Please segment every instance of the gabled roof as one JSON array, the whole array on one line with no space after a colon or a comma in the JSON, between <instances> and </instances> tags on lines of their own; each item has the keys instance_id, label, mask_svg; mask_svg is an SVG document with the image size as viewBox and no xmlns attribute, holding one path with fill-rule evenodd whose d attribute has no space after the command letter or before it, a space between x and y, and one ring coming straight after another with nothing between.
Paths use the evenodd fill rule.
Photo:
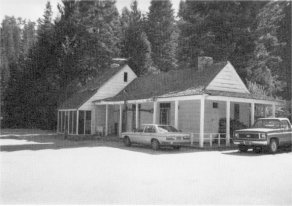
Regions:
<instances>
[{"instance_id":1,"label":"gabled roof","mask_svg":"<svg viewBox=\"0 0 292 206\"><path fill-rule=\"evenodd\" d=\"M104 85L107 81L121 70L126 64L121 64L120 66L114 67L108 69L103 73L95 78L91 80L85 85L77 92L75 93L64 102L62 104L58 109L77 109L81 106L87 101L97 92L100 87Z\"/></svg>"},{"instance_id":2,"label":"gabled roof","mask_svg":"<svg viewBox=\"0 0 292 206\"><path fill-rule=\"evenodd\" d=\"M153 74L144 76L137 78L130 83L124 90L114 97L106 99L106 101L119 101L141 99L148 99L154 97L172 95L177 95L178 93L182 93L179 95L187 95L200 94L204 93L204 90L219 72L226 66L227 62L219 62L204 68L201 72L193 69L188 69L174 70L169 72L157 74Z\"/></svg>"}]
</instances>

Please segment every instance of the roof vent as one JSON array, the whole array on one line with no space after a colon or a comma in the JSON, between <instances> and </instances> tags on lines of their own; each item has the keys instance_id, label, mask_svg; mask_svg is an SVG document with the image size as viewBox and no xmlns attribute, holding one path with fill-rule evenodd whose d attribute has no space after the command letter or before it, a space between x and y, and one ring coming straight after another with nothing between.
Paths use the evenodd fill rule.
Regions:
<instances>
[{"instance_id":1,"label":"roof vent","mask_svg":"<svg viewBox=\"0 0 292 206\"><path fill-rule=\"evenodd\" d=\"M198 59L198 70L201 71L206 67L212 65L213 63L213 59L212 57L204 56L199 56Z\"/></svg>"}]
</instances>

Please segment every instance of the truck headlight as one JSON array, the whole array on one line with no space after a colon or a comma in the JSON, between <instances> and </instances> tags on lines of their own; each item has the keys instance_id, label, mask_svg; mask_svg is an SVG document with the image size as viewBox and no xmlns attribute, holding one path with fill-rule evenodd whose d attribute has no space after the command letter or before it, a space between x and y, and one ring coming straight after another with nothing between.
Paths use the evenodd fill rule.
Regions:
<instances>
[{"instance_id":1,"label":"truck headlight","mask_svg":"<svg viewBox=\"0 0 292 206\"><path fill-rule=\"evenodd\" d=\"M262 139L266 139L267 135L264 133L260 133L259 138Z\"/></svg>"},{"instance_id":2,"label":"truck headlight","mask_svg":"<svg viewBox=\"0 0 292 206\"><path fill-rule=\"evenodd\" d=\"M234 135L234 138L238 138L239 136L238 132L237 134L236 132Z\"/></svg>"}]
</instances>

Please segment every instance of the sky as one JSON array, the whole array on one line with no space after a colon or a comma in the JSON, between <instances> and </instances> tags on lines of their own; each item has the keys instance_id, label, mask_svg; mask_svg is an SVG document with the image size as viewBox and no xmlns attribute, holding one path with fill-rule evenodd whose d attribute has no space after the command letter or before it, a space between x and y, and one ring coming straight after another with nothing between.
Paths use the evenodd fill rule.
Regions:
<instances>
[{"instance_id":1,"label":"sky","mask_svg":"<svg viewBox=\"0 0 292 206\"><path fill-rule=\"evenodd\" d=\"M0 0L0 23L4 19L5 15L9 16L20 17L28 20L35 21L43 15L45 7L47 0ZM129 8L132 1L133 0L116 0L116 5L119 11L121 12L122 8L127 7ZM138 4L139 8L143 13L147 12L150 5L150 0L138 0ZM50 1L52 5L54 18L58 15L57 4L62 2L60 1L62 0L50 0ZM176 12L178 9L180 0L171 0L173 4L173 8Z\"/></svg>"}]
</instances>

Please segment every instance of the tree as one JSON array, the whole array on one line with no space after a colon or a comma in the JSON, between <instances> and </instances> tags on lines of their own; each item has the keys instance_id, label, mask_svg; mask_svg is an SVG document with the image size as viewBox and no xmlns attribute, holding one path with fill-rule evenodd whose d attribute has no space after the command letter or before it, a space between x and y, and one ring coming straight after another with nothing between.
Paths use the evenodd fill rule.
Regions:
<instances>
[{"instance_id":1,"label":"tree","mask_svg":"<svg viewBox=\"0 0 292 206\"><path fill-rule=\"evenodd\" d=\"M152 53L151 55L154 65L162 71L166 71L171 70L176 68L176 46L177 30L174 17L174 12L170 0L158 1L152 0L149 9L148 17L146 25L146 29L148 38L151 45L151 49Z\"/></svg>"},{"instance_id":2,"label":"tree","mask_svg":"<svg viewBox=\"0 0 292 206\"><path fill-rule=\"evenodd\" d=\"M180 18L179 23L180 33L178 51L178 59L181 65L188 67L197 67L197 57L202 55L213 57L215 61L219 61L230 60L243 78L247 75L245 69L247 65L247 60L251 57L254 46L254 39L253 32L255 24L254 20L258 9L266 2L224 1L225 2L212 1L206 1L208 2L186 0L188 1L182 2L181 1L179 15Z\"/></svg>"},{"instance_id":3,"label":"tree","mask_svg":"<svg viewBox=\"0 0 292 206\"><path fill-rule=\"evenodd\" d=\"M141 13L138 9L138 5L137 1L134 1L131 6L130 14L127 10L123 10L122 16L124 17L124 21L121 21L124 26L125 35L123 40L122 55L129 59L129 64L136 74L139 76L144 74L151 70L152 65L151 52L151 47L146 34L143 30L143 24L144 24Z\"/></svg>"},{"instance_id":4,"label":"tree","mask_svg":"<svg viewBox=\"0 0 292 206\"><path fill-rule=\"evenodd\" d=\"M280 42L278 38L278 28L280 23L284 16L284 10L285 2L270 2L262 8L257 16L257 21L258 23L255 32L257 38L255 42L256 46L255 45L254 56L249 62L249 79L254 82L263 85L266 90L267 90L269 95L275 96L278 92L282 90L285 85L284 82L279 79L279 75L283 72L280 71L280 64L282 61L280 54L282 49L285 44L284 42Z\"/></svg>"}]
</instances>

